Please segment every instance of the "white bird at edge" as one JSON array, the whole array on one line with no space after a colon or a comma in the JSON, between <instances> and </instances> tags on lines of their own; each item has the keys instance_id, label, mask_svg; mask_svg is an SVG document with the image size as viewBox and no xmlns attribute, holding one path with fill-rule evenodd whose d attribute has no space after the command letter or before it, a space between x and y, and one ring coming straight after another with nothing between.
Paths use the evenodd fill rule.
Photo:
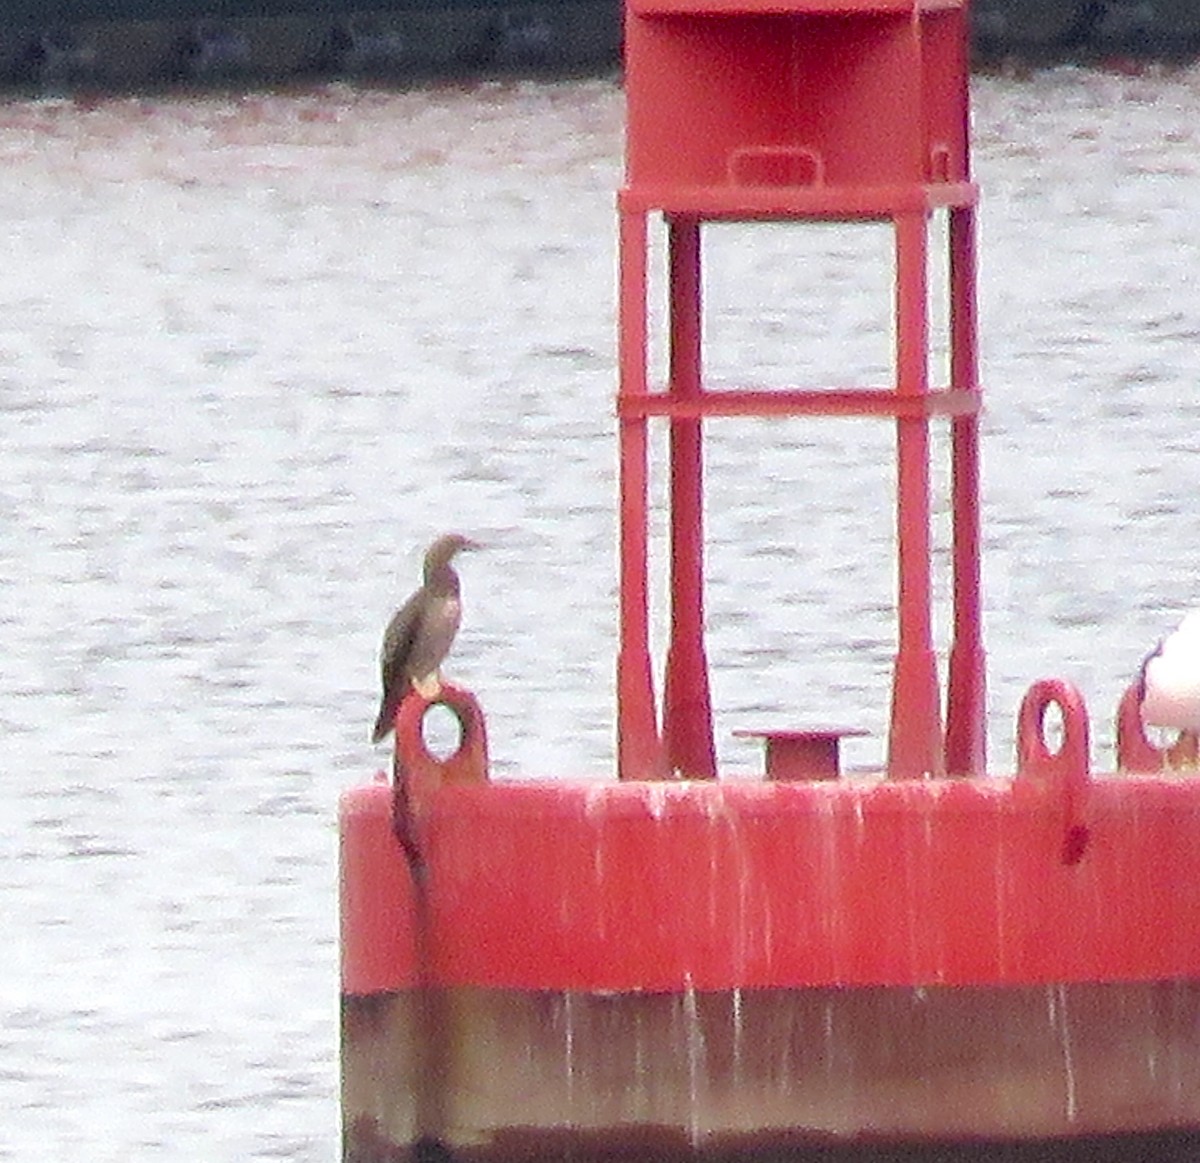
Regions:
<instances>
[{"instance_id":1,"label":"white bird at edge","mask_svg":"<svg viewBox=\"0 0 1200 1163\"><path fill-rule=\"evenodd\" d=\"M1147 726L1187 731L1200 731L1200 609L1188 613L1175 631L1162 640L1143 662L1138 680L1139 700L1143 721Z\"/></svg>"}]
</instances>

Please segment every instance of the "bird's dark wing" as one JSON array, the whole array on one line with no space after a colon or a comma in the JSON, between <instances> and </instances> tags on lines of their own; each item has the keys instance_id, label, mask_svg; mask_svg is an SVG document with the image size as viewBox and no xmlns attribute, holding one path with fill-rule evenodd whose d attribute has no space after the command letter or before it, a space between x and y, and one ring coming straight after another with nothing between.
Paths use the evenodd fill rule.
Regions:
<instances>
[{"instance_id":1,"label":"bird's dark wing","mask_svg":"<svg viewBox=\"0 0 1200 1163\"><path fill-rule=\"evenodd\" d=\"M417 590L393 616L385 629L380 656L382 696L379 713L373 730L372 741L379 742L391 729L396 710L408 684L407 663L420 626L422 605L422 590Z\"/></svg>"},{"instance_id":2,"label":"bird's dark wing","mask_svg":"<svg viewBox=\"0 0 1200 1163\"><path fill-rule=\"evenodd\" d=\"M382 686L386 692L395 682L404 678L406 665L420 627L423 591L418 590L408 598L404 604L393 616L386 627L382 642L380 659Z\"/></svg>"}]
</instances>

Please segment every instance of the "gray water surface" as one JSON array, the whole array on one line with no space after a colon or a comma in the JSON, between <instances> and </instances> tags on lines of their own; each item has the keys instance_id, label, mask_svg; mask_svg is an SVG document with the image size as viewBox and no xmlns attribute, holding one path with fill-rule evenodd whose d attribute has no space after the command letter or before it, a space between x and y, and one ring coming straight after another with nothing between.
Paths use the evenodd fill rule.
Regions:
<instances>
[{"instance_id":1,"label":"gray water surface","mask_svg":"<svg viewBox=\"0 0 1200 1163\"><path fill-rule=\"evenodd\" d=\"M464 563L466 623L449 669L487 708L495 772L546 777L610 772L614 649L614 189L620 181L622 97L611 81L380 93L331 88L301 95L0 105L0 512L0 878L8 947L0 983L0 1158L27 1161L333 1160L336 1156L336 795L382 762L366 741L375 710L377 638L390 611L416 581L421 546L437 531L459 527L492 546ZM984 189L981 225L982 369L987 390L985 566L993 767L1009 771L1015 705L1032 679L1056 674L1079 682L1093 707L1097 767L1110 767L1111 713L1145 650L1200 598L1200 71L1133 77L1063 70L975 81L975 169ZM851 763L880 758L892 646L891 430L871 421L723 422L709 427L709 637L722 764L752 770L760 758L732 729L830 719L870 728ZM720 227L708 235L710 368L714 382L879 383L890 369L890 240L881 227Z\"/></svg>"}]
</instances>

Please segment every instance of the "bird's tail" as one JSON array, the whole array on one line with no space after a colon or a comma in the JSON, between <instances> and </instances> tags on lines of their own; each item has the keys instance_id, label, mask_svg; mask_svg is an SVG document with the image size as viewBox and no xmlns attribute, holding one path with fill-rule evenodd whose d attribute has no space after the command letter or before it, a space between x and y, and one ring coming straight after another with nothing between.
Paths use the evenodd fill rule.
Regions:
<instances>
[{"instance_id":1,"label":"bird's tail","mask_svg":"<svg viewBox=\"0 0 1200 1163\"><path fill-rule=\"evenodd\" d=\"M381 707L372 732L372 743L376 744L382 741L393 730L395 716L398 706L398 700L385 699Z\"/></svg>"}]
</instances>

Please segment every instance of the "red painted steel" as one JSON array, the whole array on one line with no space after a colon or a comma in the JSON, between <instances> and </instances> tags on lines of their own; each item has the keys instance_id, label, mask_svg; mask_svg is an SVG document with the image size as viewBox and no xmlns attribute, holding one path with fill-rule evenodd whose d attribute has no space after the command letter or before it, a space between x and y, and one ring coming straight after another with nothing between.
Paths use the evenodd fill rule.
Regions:
<instances>
[{"instance_id":1,"label":"red painted steel","mask_svg":"<svg viewBox=\"0 0 1200 1163\"><path fill-rule=\"evenodd\" d=\"M627 179L631 191L734 189L744 177L747 195L767 184L797 192L822 186L830 191L875 188L901 190L904 197L927 197L940 191L918 191L922 183L942 188L967 181L964 5L948 5L941 11L891 10L859 3L852 18L837 14L848 6L828 3L737 3L705 3L704 12L675 16L674 0L639 0L626 11ZM747 167L738 163L751 155L785 157L790 149L796 165ZM802 201L785 204L783 215L807 212ZM854 201L850 199L828 203L835 213Z\"/></svg>"},{"instance_id":2,"label":"red painted steel","mask_svg":"<svg viewBox=\"0 0 1200 1163\"><path fill-rule=\"evenodd\" d=\"M986 770L986 665L982 631L979 432L978 407L954 417L951 428L953 547L953 638L949 662L946 737L946 771L953 776ZM966 394L980 404L977 357L976 269L974 211L968 208L950 212L950 345L952 390Z\"/></svg>"},{"instance_id":3,"label":"red painted steel","mask_svg":"<svg viewBox=\"0 0 1200 1163\"><path fill-rule=\"evenodd\" d=\"M1060 806L1059 825L1062 842L1062 864L1073 865L1083 859L1090 841L1090 830L1085 821L1085 807L1090 785L1090 730L1083 698L1075 687L1060 680L1041 680L1031 687L1020 706L1017 729L1017 771L1028 780L1038 782ZM1055 706L1060 714L1061 739L1055 742L1047 738L1046 714Z\"/></svg>"},{"instance_id":4,"label":"red painted steel","mask_svg":"<svg viewBox=\"0 0 1200 1163\"><path fill-rule=\"evenodd\" d=\"M484 783L488 776L489 762L485 716L474 695L464 689L444 682L437 697L428 698L412 690L402 699L395 716L395 769L411 794L420 794L426 787L435 788L445 784ZM423 730L425 717L430 708L438 705L447 707L457 719L459 730L459 742L455 750L444 758L436 755L426 746Z\"/></svg>"},{"instance_id":5,"label":"red painted steel","mask_svg":"<svg viewBox=\"0 0 1200 1163\"><path fill-rule=\"evenodd\" d=\"M617 664L617 743L618 775L624 779L654 779L667 773L658 729L649 644L648 552L648 458L646 421L622 418L619 431L620 509L620 643ZM645 214L625 214L620 221L620 278L621 328L618 340L621 394L635 399L647 393L646 366L647 231Z\"/></svg>"},{"instance_id":6,"label":"red painted steel","mask_svg":"<svg viewBox=\"0 0 1200 1163\"><path fill-rule=\"evenodd\" d=\"M922 187L873 185L839 187L745 186L726 184L709 186L645 185L620 191L617 202L622 211L646 213L655 210L686 216L702 216L709 221L784 219L799 216L814 220L882 220L904 213L926 213L939 209L960 208L975 205L978 189L970 182L947 182Z\"/></svg>"},{"instance_id":7,"label":"red painted steel","mask_svg":"<svg viewBox=\"0 0 1200 1163\"><path fill-rule=\"evenodd\" d=\"M618 415L623 419L663 416L672 418L769 417L809 415L920 418L964 416L979 413L981 406L978 393L954 390L935 390L911 397L900 397L891 389L832 389L702 390L690 399L680 399L666 393L623 397L617 402Z\"/></svg>"},{"instance_id":8,"label":"red painted steel","mask_svg":"<svg viewBox=\"0 0 1200 1163\"><path fill-rule=\"evenodd\" d=\"M887 754L888 773L896 778L981 774L986 750L984 656L979 620L978 411L974 290L974 188L969 179L965 9L961 3L905 4L810 0L638 0L627 8L627 184L620 196L623 265L639 274L622 280L620 303L622 354L618 413L622 427L624 580L644 584L646 542L628 527L644 520L645 422L654 415L669 418L671 438L671 634L666 667L663 731L667 765L674 773L709 778L715 774L711 705L703 640L702 422L722 416L876 415L894 419L897 435L898 631ZM701 308L702 226L707 221L829 218L890 220L895 230L895 381L890 389L712 390L704 384ZM932 628L930 419L951 417L954 521L954 636L949 661L945 729ZM652 391L647 378L646 214L661 211L668 230L670 376L666 391ZM928 217L935 206L949 208L951 385L937 390L929 383ZM654 696L624 697L630 683L621 682L618 734L641 738ZM641 617L641 592L624 600Z\"/></svg>"},{"instance_id":9,"label":"red painted steel","mask_svg":"<svg viewBox=\"0 0 1200 1163\"><path fill-rule=\"evenodd\" d=\"M412 690L401 702L395 715L394 780L381 771L373 784L345 792L340 807L341 976L345 993L364 994L415 986L422 979L423 939L419 919L426 916L414 886L414 869L423 870L427 843L417 805L443 788L486 784L489 766L485 717L472 693L445 683L438 697L430 699ZM426 745L422 728L427 711L434 705L445 705L459 721L459 745L445 758L433 754Z\"/></svg>"},{"instance_id":10,"label":"red painted steel","mask_svg":"<svg viewBox=\"0 0 1200 1163\"><path fill-rule=\"evenodd\" d=\"M942 773L943 759L938 682L932 638L929 426L925 420L903 418L897 419L897 490L899 643L895 661L888 757L889 772L896 778L921 778ZM897 393L906 396L922 396L928 391L928 307L926 223L921 216L906 214L896 219L896 335Z\"/></svg>"},{"instance_id":11,"label":"red painted steel","mask_svg":"<svg viewBox=\"0 0 1200 1163\"><path fill-rule=\"evenodd\" d=\"M785 987L1143 981L1200 977L1200 797L1195 779L1089 775L1086 713L1076 691L1063 683L1038 683L1023 704L1018 732L1020 765L1015 778L734 782L514 782L449 785L427 791L417 805L428 858L429 912L436 920L429 980L436 984L525 989L624 991ZM370 900L370 910L348 906L357 940L346 987L404 988L417 978L404 918L411 914L411 888L396 857L382 859L391 824L388 796L355 792L344 806L354 826L343 838L353 901ZM1066 744L1059 750L1043 736L1046 710L1056 703L1063 711ZM368 867L376 882L366 887L357 879Z\"/></svg>"},{"instance_id":12,"label":"red painted steel","mask_svg":"<svg viewBox=\"0 0 1200 1163\"><path fill-rule=\"evenodd\" d=\"M704 643L703 500L702 433L700 416L673 418L670 425L671 509L671 628L665 677L663 727L667 764L672 772L685 778L715 778L717 773L707 661ZM701 393L702 328L700 224L692 220L671 220L668 229L670 305L670 352L669 395L674 402L697 402Z\"/></svg>"},{"instance_id":13,"label":"red painted steel","mask_svg":"<svg viewBox=\"0 0 1200 1163\"><path fill-rule=\"evenodd\" d=\"M740 16L762 14L840 16L860 16L864 14L906 16L966 8L965 0L628 0L627 11L642 15L659 16L677 14L716 16Z\"/></svg>"},{"instance_id":14,"label":"red painted steel","mask_svg":"<svg viewBox=\"0 0 1200 1163\"><path fill-rule=\"evenodd\" d=\"M398 715L398 762L425 862L418 888L396 840L396 801L385 781L345 793L342 804L343 985L347 993L366 994L422 985L608 991L894 985L1025 985L1059 981L1118 982L1200 977L1200 845L1200 782L1176 777L1092 776L1087 712L1077 689L1056 679L1033 685L1019 709L1015 778L814 780L812 769L769 782L482 782L472 764L435 760L411 728L428 705L414 697ZM419 940L417 914L432 919L431 934ZM1062 720L1057 740L1046 721L1055 708Z\"/></svg>"},{"instance_id":15,"label":"red painted steel","mask_svg":"<svg viewBox=\"0 0 1200 1163\"><path fill-rule=\"evenodd\" d=\"M375 783L347 790L341 796L339 816L340 860L340 933L341 985L344 993L362 996L416 985L415 904L410 870L393 827L393 791L384 772L380 772Z\"/></svg>"},{"instance_id":16,"label":"red painted steel","mask_svg":"<svg viewBox=\"0 0 1200 1163\"><path fill-rule=\"evenodd\" d=\"M1195 732L1180 732L1172 744L1165 748L1156 747L1147 738L1141 714L1141 695L1140 684L1135 682L1126 689L1119 705L1116 724L1116 747L1118 768L1123 771L1138 774L1166 772L1175 769L1195 768L1200 762L1200 739Z\"/></svg>"},{"instance_id":17,"label":"red painted steel","mask_svg":"<svg viewBox=\"0 0 1200 1163\"><path fill-rule=\"evenodd\" d=\"M836 779L841 773L840 762L840 743L843 738L866 735L862 729L829 727L800 730L738 730L733 733L740 737L762 738L765 745L765 773L768 780Z\"/></svg>"}]
</instances>

